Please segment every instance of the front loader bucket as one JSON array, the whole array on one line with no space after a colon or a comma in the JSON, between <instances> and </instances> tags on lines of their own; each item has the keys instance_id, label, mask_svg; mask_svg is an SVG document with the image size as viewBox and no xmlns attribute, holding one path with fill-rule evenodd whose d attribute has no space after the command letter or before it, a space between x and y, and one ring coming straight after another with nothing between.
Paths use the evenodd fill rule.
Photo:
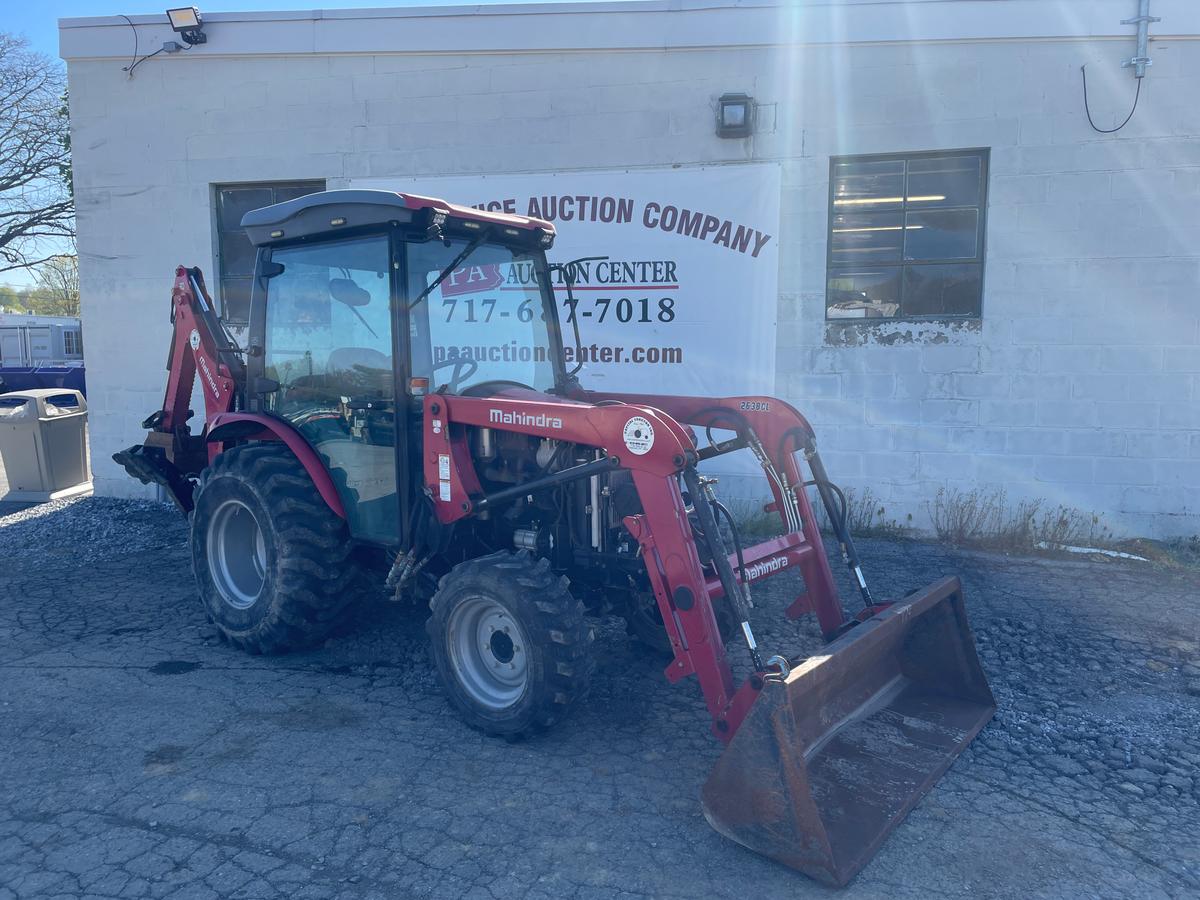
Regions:
<instances>
[{"instance_id":1,"label":"front loader bucket","mask_svg":"<svg viewBox=\"0 0 1200 900\"><path fill-rule=\"evenodd\" d=\"M869 861L886 837L941 776L994 713L995 703L980 665L966 618L959 579L947 578L891 606L827 646L827 653L804 660L784 679L767 682L702 789L702 803L707 820L719 832L745 846L832 885L843 886Z\"/></svg>"}]
</instances>

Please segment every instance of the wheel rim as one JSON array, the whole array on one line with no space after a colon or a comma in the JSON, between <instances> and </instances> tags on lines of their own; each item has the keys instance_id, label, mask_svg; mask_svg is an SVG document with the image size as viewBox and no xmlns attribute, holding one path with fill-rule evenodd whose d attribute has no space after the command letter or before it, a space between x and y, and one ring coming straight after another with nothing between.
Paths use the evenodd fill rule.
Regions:
<instances>
[{"instance_id":1,"label":"wheel rim","mask_svg":"<svg viewBox=\"0 0 1200 900\"><path fill-rule=\"evenodd\" d=\"M266 547L264 534L253 513L247 505L237 500L227 500L218 507L210 520L207 539L207 552L209 568L214 583L224 602L236 609L243 610L252 606L262 594L266 583Z\"/></svg>"},{"instance_id":2,"label":"wheel rim","mask_svg":"<svg viewBox=\"0 0 1200 900\"><path fill-rule=\"evenodd\" d=\"M525 634L516 620L505 607L491 599L479 596L469 598L458 605L451 614L448 624L448 646L455 677L464 690L478 703L492 710L505 709L517 701L524 692L528 677L528 646Z\"/></svg>"}]
</instances>

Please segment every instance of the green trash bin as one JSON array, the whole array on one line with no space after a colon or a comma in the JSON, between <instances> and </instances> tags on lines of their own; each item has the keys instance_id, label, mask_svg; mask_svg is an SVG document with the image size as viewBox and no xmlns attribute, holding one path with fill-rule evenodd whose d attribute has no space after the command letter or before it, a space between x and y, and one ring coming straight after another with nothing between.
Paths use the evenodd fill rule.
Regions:
<instances>
[{"instance_id":1,"label":"green trash bin","mask_svg":"<svg viewBox=\"0 0 1200 900\"><path fill-rule=\"evenodd\" d=\"M80 391L61 389L37 389L0 394L0 460L9 492L0 498L6 501L40 502L92 493L92 487L87 444L87 405Z\"/></svg>"}]
</instances>

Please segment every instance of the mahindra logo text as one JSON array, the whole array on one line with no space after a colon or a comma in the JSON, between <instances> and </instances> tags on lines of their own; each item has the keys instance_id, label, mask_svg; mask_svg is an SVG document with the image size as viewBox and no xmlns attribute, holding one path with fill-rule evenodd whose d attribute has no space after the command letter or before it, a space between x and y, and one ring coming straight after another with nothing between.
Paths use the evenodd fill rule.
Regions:
<instances>
[{"instance_id":1,"label":"mahindra logo text","mask_svg":"<svg viewBox=\"0 0 1200 900\"><path fill-rule=\"evenodd\" d=\"M781 556L772 558L756 563L750 565L746 567L746 577L748 581L756 580L779 571L787 567L789 563L787 556Z\"/></svg>"},{"instance_id":2,"label":"mahindra logo text","mask_svg":"<svg viewBox=\"0 0 1200 900\"><path fill-rule=\"evenodd\" d=\"M560 418L543 414L528 414L517 412L509 412L497 409L489 409L489 422L498 424L516 425L557 429L561 429L563 424Z\"/></svg>"},{"instance_id":3,"label":"mahindra logo text","mask_svg":"<svg viewBox=\"0 0 1200 900\"><path fill-rule=\"evenodd\" d=\"M220 399L220 391L204 356L197 355L196 360L212 391L215 398Z\"/></svg>"}]
</instances>

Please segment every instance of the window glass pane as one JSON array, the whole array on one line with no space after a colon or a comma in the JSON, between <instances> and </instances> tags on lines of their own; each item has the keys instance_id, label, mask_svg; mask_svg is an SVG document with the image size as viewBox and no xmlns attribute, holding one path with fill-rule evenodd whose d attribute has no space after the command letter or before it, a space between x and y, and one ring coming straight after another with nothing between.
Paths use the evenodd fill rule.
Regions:
<instances>
[{"instance_id":1,"label":"window glass pane","mask_svg":"<svg viewBox=\"0 0 1200 900\"><path fill-rule=\"evenodd\" d=\"M268 280L264 363L266 376L280 383L280 389L269 396L272 411L291 420L331 468L354 535L392 543L398 533L395 461L395 413L388 239L382 235L276 250L271 261L283 264L283 273Z\"/></svg>"},{"instance_id":2,"label":"window glass pane","mask_svg":"<svg viewBox=\"0 0 1200 900\"><path fill-rule=\"evenodd\" d=\"M275 188L275 196L274 203L282 202L324 190L324 182L313 182L304 184L279 186Z\"/></svg>"},{"instance_id":3,"label":"window glass pane","mask_svg":"<svg viewBox=\"0 0 1200 900\"><path fill-rule=\"evenodd\" d=\"M250 295L252 279L248 277L227 277L221 279L221 287L222 319L232 324L244 324L248 322L249 316Z\"/></svg>"},{"instance_id":4,"label":"window glass pane","mask_svg":"<svg viewBox=\"0 0 1200 900\"><path fill-rule=\"evenodd\" d=\"M324 181L312 181L280 185L265 184L218 187L217 192L217 215L219 282L221 286L221 301L224 317L231 322L243 324L248 320L248 287L243 276L251 276L254 270L256 251L241 227L240 222L246 212L288 199L324 190ZM233 293L226 296L226 284Z\"/></svg>"},{"instance_id":5,"label":"window glass pane","mask_svg":"<svg viewBox=\"0 0 1200 900\"><path fill-rule=\"evenodd\" d=\"M978 220L979 212L975 209L957 209L907 213L904 243L904 259L911 260L972 259L977 256Z\"/></svg>"},{"instance_id":6,"label":"window glass pane","mask_svg":"<svg viewBox=\"0 0 1200 900\"><path fill-rule=\"evenodd\" d=\"M452 393L459 393L471 386L494 380L514 381L541 391L554 387L555 378L549 328L546 319L542 291L535 276L533 257L522 250L483 242L453 272L416 305L410 307L412 374L431 378L431 387L448 385ZM453 238L447 242L435 241L409 245L408 299L412 304L467 245L467 239Z\"/></svg>"},{"instance_id":7,"label":"window glass pane","mask_svg":"<svg viewBox=\"0 0 1200 900\"><path fill-rule=\"evenodd\" d=\"M273 201L272 189L268 186L263 187L225 188L218 191L219 219L219 231L240 231L241 218L247 211L270 205Z\"/></svg>"},{"instance_id":8,"label":"window glass pane","mask_svg":"<svg viewBox=\"0 0 1200 900\"><path fill-rule=\"evenodd\" d=\"M934 153L897 154L890 158L834 158L831 163L831 196L827 285L827 318L831 320L902 317L979 316L981 303L984 209L988 151L947 150Z\"/></svg>"},{"instance_id":9,"label":"window glass pane","mask_svg":"<svg viewBox=\"0 0 1200 900\"><path fill-rule=\"evenodd\" d=\"M834 271L830 273L827 285L827 316L831 319L882 318L897 316L900 306L900 292L901 270L898 266L880 269Z\"/></svg>"},{"instance_id":10,"label":"window glass pane","mask_svg":"<svg viewBox=\"0 0 1200 900\"><path fill-rule=\"evenodd\" d=\"M908 161L907 194L910 209L918 208L922 209L955 206L979 206L981 197L981 159L978 155L966 156L947 156L916 158Z\"/></svg>"},{"instance_id":11,"label":"window glass pane","mask_svg":"<svg viewBox=\"0 0 1200 900\"><path fill-rule=\"evenodd\" d=\"M256 251L253 245L243 231L219 234L219 248L221 273L226 276L253 275Z\"/></svg>"},{"instance_id":12,"label":"window glass pane","mask_svg":"<svg viewBox=\"0 0 1200 900\"><path fill-rule=\"evenodd\" d=\"M852 214L835 213L832 217L830 241L830 257L832 265L868 265L883 262L900 262L903 243L903 214L899 212L857 212Z\"/></svg>"},{"instance_id":13,"label":"window glass pane","mask_svg":"<svg viewBox=\"0 0 1200 900\"><path fill-rule=\"evenodd\" d=\"M909 266L904 268L903 314L911 316L978 316L980 312L981 286L981 264L958 264Z\"/></svg>"},{"instance_id":14,"label":"window glass pane","mask_svg":"<svg viewBox=\"0 0 1200 900\"><path fill-rule=\"evenodd\" d=\"M855 160L835 163L832 175L833 183L833 203L835 211L867 211L899 206L903 199L904 177L904 160Z\"/></svg>"}]
</instances>

